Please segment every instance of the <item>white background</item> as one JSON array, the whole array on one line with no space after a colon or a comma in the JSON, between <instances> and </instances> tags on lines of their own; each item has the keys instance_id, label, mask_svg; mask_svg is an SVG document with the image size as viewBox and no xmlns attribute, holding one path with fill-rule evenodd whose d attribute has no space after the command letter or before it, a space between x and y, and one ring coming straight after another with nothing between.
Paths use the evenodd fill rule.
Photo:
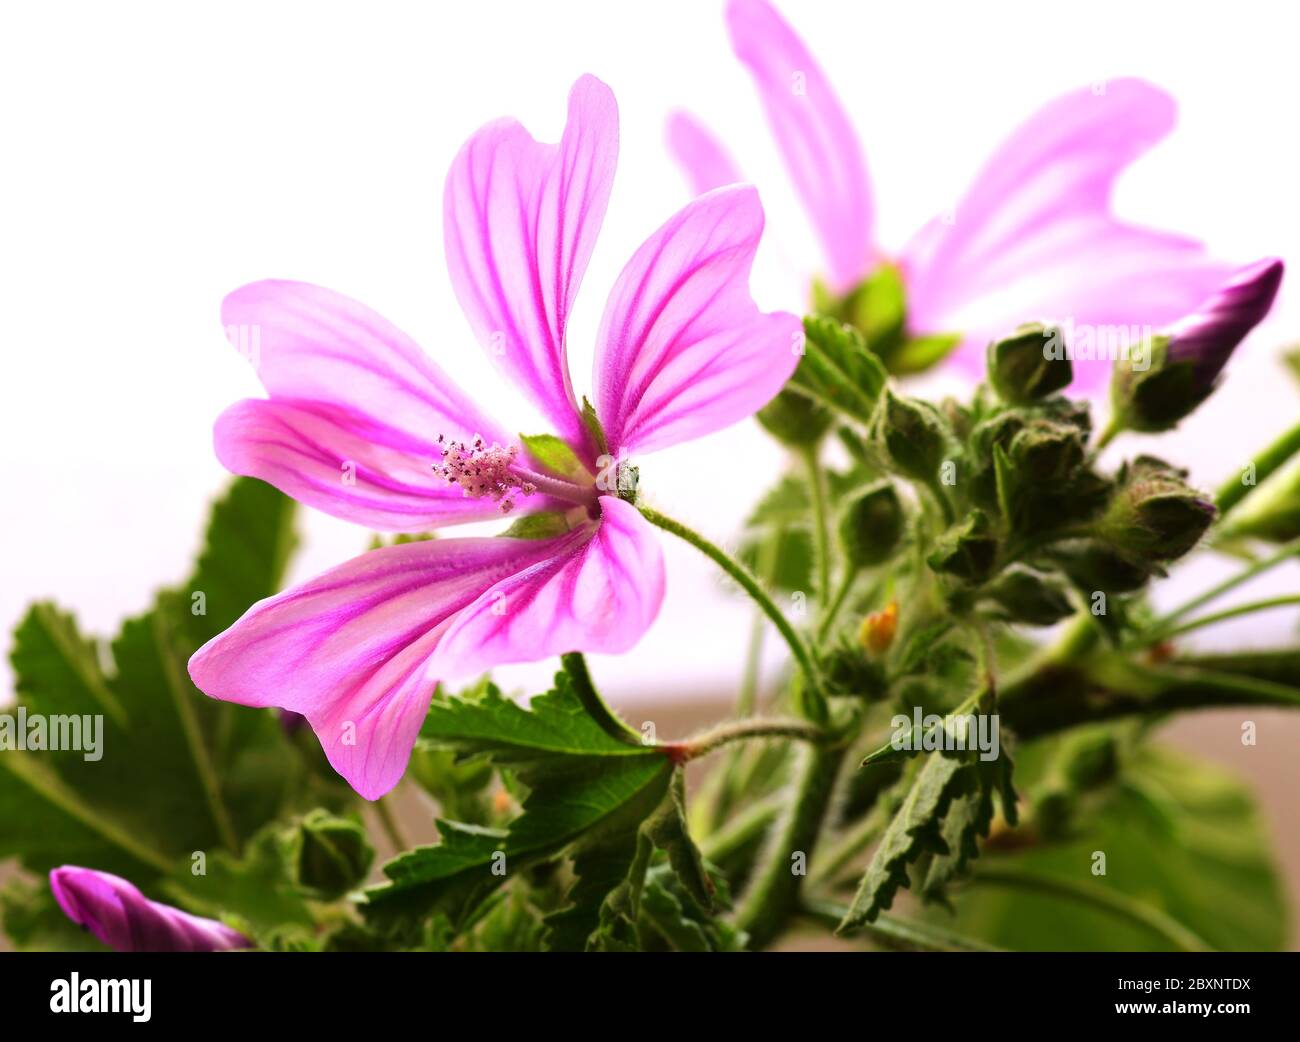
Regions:
<instances>
[{"instance_id":1,"label":"white background","mask_svg":"<svg viewBox=\"0 0 1300 1042\"><path fill-rule=\"evenodd\" d=\"M449 289L441 248L440 196L444 171L464 138L487 119L514 114L544 140L559 136L570 82L587 71L609 82L621 103L623 148L612 203L570 333L577 385L589 387L590 343L608 286L635 246L685 200L685 186L662 149L662 121L673 106L689 106L717 128L763 191L770 231L753 287L764 307L797 309L818 256L778 163L747 77L728 51L719 3L209 4L6 4L0 19L0 328L4 339L0 382L0 625L6 632L32 597L55 597L99 633L146 605L154 587L185 575L207 501L226 481L211 452L211 421L232 400L261 393L250 371L223 339L217 308L224 293L251 279L276 276L315 281L366 301L409 332L513 429L539 430L482 359ZM950 204L995 142L1038 105L1061 91L1124 74L1145 75L1180 99L1181 127L1122 182L1117 203L1126 216L1201 236L1224 259L1300 258L1295 120L1300 70L1288 5L1160 3L877 3L785 5L857 119L875 184L883 244L897 248L926 217ZM748 616L691 550L668 545L669 592L660 621L620 668L600 661L596 670L617 701L649 699L684 686L723 690L737 674ZM1165 451L1213 486L1296 414L1299 397L1272 357L1297 330L1297 295L1285 285L1279 308L1233 364L1229 382ZM780 455L750 424L640 462L650 496L715 537L725 539L782 464ZM294 576L310 575L361 550L367 533L313 514ZM1222 632L1219 640L1262 643L1295 627L1281 612ZM549 672L549 665L507 674L521 683Z\"/></svg>"}]
</instances>

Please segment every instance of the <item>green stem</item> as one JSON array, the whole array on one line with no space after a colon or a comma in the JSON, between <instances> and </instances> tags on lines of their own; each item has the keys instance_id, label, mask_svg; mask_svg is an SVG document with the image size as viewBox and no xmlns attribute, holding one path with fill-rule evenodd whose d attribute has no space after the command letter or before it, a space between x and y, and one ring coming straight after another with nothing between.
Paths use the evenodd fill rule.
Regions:
<instances>
[{"instance_id":1,"label":"green stem","mask_svg":"<svg viewBox=\"0 0 1300 1042\"><path fill-rule=\"evenodd\" d=\"M803 640L747 568L732 558L717 546L686 526L644 505L640 510L644 517L653 524L687 542L711 559L742 587L768 617L786 642L803 672L813 703L824 704L818 677L813 659Z\"/></svg>"},{"instance_id":2,"label":"green stem","mask_svg":"<svg viewBox=\"0 0 1300 1042\"><path fill-rule=\"evenodd\" d=\"M1138 922L1180 951L1209 951L1214 950L1186 927L1159 910L1101 885L1091 885L1058 878L1051 878L1010 868L980 867L975 874L972 883L1006 887L1018 891L1032 891L1092 906L1127 920Z\"/></svg>"},{"instance_id":3,"label":"green stem","mask_svg":"<svg viewBox=\"0 0 1300 1042\"><path fill-rule=\"evenodd\" d=\"M393 812L389 797L385 795L376 801L373 805L381 825L388 839L398 853L410 849L411 845L400 826Z\"/></svg>"},{"instance_id":4,"label":"green stem","mask_svg":"<svg viewBox=\"0 0 1300 1042\"><path fill-rule=\"evenodd\" d=\"M921 483L932 495L940 509L945 526L951 526L956 520L955 511L940 481L935 478Z\"/></svg>"},{"instance_id":5,"label":"green stem","mask_svg":"<svg viewBox=\"0 0 1300 1042\"><path fill-rule=\"evenodd\" d=\"M1119 434L1125 429L1118 417L1112 417L1098 438L1091 453L1095 456L1100 453Z\"/></svg>"},{"instance_id":6,"label":"green stem","mask_svg":"<svg viewBox=\"0 0 1300 1042\"><path fill-rule=\"evenodd\" d=\"M1216 504L1219 510L1220 520L1269 476L1300 450L1300 424L1296 424L1252 460L1254 467L1254 483L1247 485L1241 480L1244 475L1240 474L1224 482L1216 494Z\"/></svg>"},{"instance_id":7,"label":"green stem","mask_svg":"<svg viewBox=\"0 0 1300 1042\"><path fill-rule=\"evenodd\" d=\"M816 633L816 641L819 646L826 640L841 609L848 596L857 576L856 571L846 563L844 571L835 594L825 609Z\"/></svg>"},{"instance_id":8,"label":"green stem","mask_svg":"<svg viewBox=\"0 0 1300 1042\"><path fill-rule=\"evenodd\" d=\"M812 508L814 554L817 579L817 594L824 606L831 595L830 582L830 541L828 516L823 476L816 445L804 447L802 454L807 472Z\"/></svg>"},{"instance_id":9,"label":"green stem","mask_svg":"<svg viewBox=\"0 0 1300 1042\"><path fill-rule=\"evenodd\" d=\"M974 951L991 952L1003 950L930 924L881 914L872 923L863 923L849 932L867 934L883 947L893 950L914 950L944 952L959 951ZM800 908L802 912L827 925L837 927L850 912L846 906L826 901L808 900L801 903Z\"/></svg>"},{"instance_id":10,"label":"green stem","mask_svg":"<svg viewBox=\"0 0 1300 1042\"><path fill-rule=\"evenodd\" d=\"M1139 676L1153 681L1165 681L1179 684L1185 687L1206 689L1214 692L1235 694L1259 703L1294 706L1300 707L1300 688L1264 679L1207 669L1195 666L1149 666L1131 665L1131 669Z\"/></svg>"},{"instance_id":11,"label":"green stem","mask_svg":"<svg viewBox=\"0 0 1300 1042\"><path fill-rule=\"evenodd\" d=\"M1300 595L1290 595L1264 599L1240 605L1201 617L1172 628L1149 630L1141 636L1140 640L1130 645L1126 645L1125 650L1158 643L1229 619L1279 607L1296 605L1300 604Z\"/></svg>"},{"instance_id":12,"label":"green stem","mask_svg":"<svg viewBox=\"0 0 1300 1042\"><path fill-rule=\"evenodd\" d=\"M1155 621L1149 629L1157 631L1165 630L1175 621L1218 598L1253 578L1300 553L1300 538L1285 544L1273 554L1256 562L1249 567L1223 581Z\"/></svg>"},{"instance_id":13,"label":"green stem","mask_svg":"<svg viewBox=\"0 0 1300 1042\"><path fill-rule=\"evenodd\" d=\"M672 743L664 743L660 746L676 760L683 763L699 758L729 743L766 738L789 738L815 743L828 741L834 736L817 726L801 719L784 719L780 718L758 719L751 718L725 723L688 740Z\"/></svg>"},{"instance_id":14,"label":"green stem","mask_svg":"<svg viewBox=\"0 0 1300 1042\"><path fill-rule=\"evenodd\" d=\"M810 870L810 882L834 882L836 877L878 838L887 826L892 814L884 809L884 804L879 804L868 815L842 835L826 854L815 861ZM842 919L835 922L837 926Z\"/></svg>"},{"instance_id":15,"label":"green stem","mask_svg":"<svg viewBox=\"0 0 1300 1042\"><path fill-rule=\"evenodd\" d=\"M780 795L776 794L752 805L736 816L723 828L701 840L700 849L706 859L720 865L763 835L779 815L782 806Z\"/></svg>"},{"instance_id":16,"label":"green stem","mask_svg":"<svg viewBox=\"0 0 1300 1042\"><path fill-rule=\"evenodd\" d=\"M809 746L804 751L804 758L798 769L794 792L775 828L775 836L759 859L754 875L736 910L736 924L749 934L750 944L755 949L764 947L773 939L796 909L804 876L798 869L807 865L820 832L845 752L842 746Z\"/></svg>"}]
</instances>

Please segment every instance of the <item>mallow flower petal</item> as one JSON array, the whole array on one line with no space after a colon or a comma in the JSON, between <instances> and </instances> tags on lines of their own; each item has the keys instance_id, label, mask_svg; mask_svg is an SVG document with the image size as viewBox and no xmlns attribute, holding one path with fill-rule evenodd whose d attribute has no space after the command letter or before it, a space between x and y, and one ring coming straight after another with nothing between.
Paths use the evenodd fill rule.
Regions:
<instances>
[{"instance_id":1,"label":"mallow flower petal","mask_svg":"<svg viewBox=\"0 0 1300 1042\"><path fill-rule=\"evenodd\" d=\"M196 686L212 697L249 706L275 706L305 715L332 765L364 798L375 799L393 787L402 775L439 675L430 668L443 636L458 612L471 605L501 580L581 545L592 536L590 525L555 539L471 538L422 541L376 549L281 594L254 604L233 626L201 647L189 661L189 673Z\"/></svg>"},{"instance_id":2,"label":"mallow flower petal","mask_svg":"<svg viewBox=\"0 0 1300 1042\"><path fill-rule=\"evenodd\" d=\"M801 340L799 319L787 313L761 314L750 295L748 280L765 217L753 186L729 186L698 197L672 217L639 248L620 275L609 297L598 334L594 371L596 408L612 452L650 451L716 431L754 413L780 390L797 365Z\"/></svg>"},{"instance_id":3,"label":"mallow flower petal","mask_svg":"<svg viewBox=\"0 0 1300 1042\"><path fill-rule=\"evenodd\" d=\"M666 143L671 154L686 175L693 195L700 195L719 187L744 181L738 167L723 145L705 125L687 112L678 111L671 114L666 126Z\"/></svg>"},{"instance_id":4,"label":"mallow flower petal","mask_svg":"<svg viewBox=\"0 0 1300 1042\"><path fill-rule=\"evenodd\" d=\"M1218 284L1228 269L1208 259L1197 241L1119 221L1110 210L1113 186L1120 173L1167 134L1175 122L1174 100L1157 88L1138 79L1121 79L1069 93L1040 109L993 154L952 212L929 223L904 250L901 261L907 286L909 324L915 333L959 332L965 337L955 359L973 374L982 373L985 343L1027 320L1064 322L1067 331L1097 342L1127 335L1132 339L1187 312ZM1111 358L1077 360L1075 389L1086 389L1107 379Z\"/></svg>"},{"instance_id":5,"label":"mallow flower petal","mask_svg":"<svg viewBox=\"0 0 1300 1042\"><path fill-rule=\"evenodd\" d=\"M873 254L874 208L866 164L858 137L831 84L803 42L767 0L731 0L727 8L727 23L735 53L753 76L768 120L794 185L821 241L826 258L829 287L837 292L847 292L867 274Z\"/></svg>"},{"instance_id":6,"label":"mallow flower petal","mask_svg":"<svg viewBox=\"0 0 1300 1042\"><path fill-rule=\"evenodd\" d=\"M471 676L498 664L534 661L573 650L616 654L629 650L656 618L663 599L665 583L662 549L653 529L636 508L614 496L600 498L601 518L593 536L499 582L457 617L447 634L438 656L440 672L450 677Z\"/></svg>"},{"instance_id":7,"label":"mallow flower petal","mask_svg":"<svg viewBox=\"0 0 1300 1042\"><path fill-rule=\"evenodd\" d=\"M441 459L439 446L425 437L415 437L373 418L330 403L248 399L230 406L217 420L214 433L215 451L220 462L233 473L261 478L301 503L373 529L392 532L418 532L449 525L501 517L500 505L487 497L471 498L433 473L432 466ZM548 508L549 502L544 496L516 494L512 513Z\"/></svg>"},{"instance_id":8,"label":"mallow flower petal","mask_svg":"<svg viewBox=\"0 0 1300 1042\"><path fill-rule=\"evenodd\" d=\"M464 441L476 435L506 445L516 440L476 407L410 338L365 305L321 287L290 281L264 281L241 287L225 299L221 312L228 338L247 356L270 395L270 400L238 402L219 419L215 434L217 455L235 473L261 478L303 502L339 517L387 530L408 531L491 516L491 501L468 499L434 475L432 466L441 459L438 436Z\"/></svg>"},{"instance_id":9,"label":"mallow flower petal","mask_svg":"<svg viewBox=\"0 0 1300 1042\"><path fill-rule=\"evenodd\" d=\"M488 124L470 138L451 165L444 190L444 230L446 255L453 288L479 340L500 370L533 400L561 434L577 445L585 439L567 367L564 336L568 318L605 214L617 162L618 120L616 101L606 84L586 75L576 82L569 96L568 121L559 144L538 143L516 120L504 119Z\"/></svg>"},{"instance_id":10,"label":"mallow flower petal","mask_svg":"<svg viewBox=\"0 0 1300 1042\"><path fill-rule=\"evenodd\" d=\"M215 920L192 915L174 907L149 900L129 881L109 873L66 864L52 870L49 877L51 889L59 906L72 921L88 930L104 944L119 952L191 952L232 950L253 947L253 942L238 931Z\"/></svg>"}]
</instances>

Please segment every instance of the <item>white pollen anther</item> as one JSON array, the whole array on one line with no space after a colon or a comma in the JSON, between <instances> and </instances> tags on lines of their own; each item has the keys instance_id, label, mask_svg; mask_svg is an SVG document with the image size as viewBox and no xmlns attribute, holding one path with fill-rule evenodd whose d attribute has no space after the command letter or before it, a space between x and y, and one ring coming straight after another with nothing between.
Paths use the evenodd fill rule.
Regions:
<instances>
[{"instance_id":1,"label":"white pollen anther","mask_svg":"<svg viewBox=\"0 0 1300 1042\"><path fill-rule=\"evenodd\" d=\"M503 447L494 442L489 448L477 434L470 443L447 439L440 434L437 440L441 454L441 462L433 464L433 472L451 484L460 486L465 497L474 498L487 497L498 503L501 513L509 513L513 508L516 495L532 495L537 489L536 485L514 473L512 469L518 453L517 446Z\"/></svg>"}]
</instances>

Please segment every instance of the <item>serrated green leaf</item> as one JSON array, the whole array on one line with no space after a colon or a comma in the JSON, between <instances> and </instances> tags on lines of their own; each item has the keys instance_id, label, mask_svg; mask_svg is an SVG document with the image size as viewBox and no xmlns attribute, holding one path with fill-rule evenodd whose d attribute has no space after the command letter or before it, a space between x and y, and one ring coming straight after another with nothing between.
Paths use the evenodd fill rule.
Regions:
<instances>
[{"instance_id":1,"label":"serrated green leaf","mask_svg":"<svg viewBox=\"0 0 1300 1042\"><path fill-rule=\"evenodd\" d=\"M610 899L611 889L627 881L641 846L640 829L664 801L675 766L657 746L647 744L603 705L579 656L563 656L566 669L557 675L554 688L524 707L506 698L488 682L464 694L436 696L421 732L421 745L449 749L462 756L481 757L508 768L528 790L520 814L503 834L494 834L496 846L472 849L466 837L484 835L450 823L456 845L455 873L443 872L450 854L437 847L419 848L394 861L389 883L368 891L367 915L374 921L401 926L389 909L397 907L406 918L436 909L446 912L458 923L505 878L491 873L494 855L513 871L572 851L579 880L570 895L575 907L553 918L549 933L568 946L620 918L634 919L636 880L629 900ZM449 902L444 894L450 887L456 900ZM428 858L432 871L420 866Z\"/></svg>"},{"instance_id":2,"label":"serrated green leaf","mask_svg":"<svg viewBox=\"0 0 1300 1042\"><path fill-rule=\"evenodd\" d=\"M944 887L953 879L966 871L970 862L980 855L979 840L987 838L994 818L994 796L998 795L1008 824L1014 825L1017 819L1015 794L1011 784L1012 760L1003 749L998 758L991 761L974 761L963 771L961 783L963 791L955 797L943 821L941 834L949 852L932 857L920 891L930 899L942 899Z\"/></svg>"},{"instance_id":3,"label":"serrated green leaf","mask_svg":"<svg viewBox=\"0 0 1300 1042\"><path fill-rule=\"evenodd\" d=\"M476 906L512 873L566 853L572 856L575 881L566 896L566 906L546 918L546 944L557 949L619 949L633 946L641 886L653 848L662 848L692 894L705 905L710 904L709 884L699 854L686 832L681 772L661 748L648 744L609 711L593 688L580 657L567 655L553 689L524 708L505 697L488 682L464 694L436 696L421 733L421 742L507 767L527 790L521 813L504 832L476 830L462 824L444 823L444 844L410 851L385 868L390 881L367 892L366 918L385 929L409 930L418 917L439 910L461 928Z\"/></svg>"},{"instance_id":4,"label":"serrated green leaf","mask_svg":"<svg viewBox=\"0 0 1300 1042\"><path fill-rule=\"evenodd\" d=\"M566 757L623 757L664 759L652 747L613 736L586 708L576 694L569 674L557 673L554 689L533 699L527 708L504 696L495 685L488 683L460 695L440 695L434 698L420 733L420 741L467 755L488 754L495 763L514 764Z\"/></svg>"},{"instance_id":5,"label":"serrated green leaf","mask_svg":"<svg viewBox=\"0 0 1300 1042\"><path fill-rule=\"evenodd\" d=\"M588 473L581 460L567 441L553 434L527 435L520 434L520 438L532 459L544 469L552 474L565 479L578 480Z\"/></svg>"},{"instance_id":6,"label":"serrated green leaf","mask_svg":"<svg viewBox=\"0 0 1300 1042\"><path fill-rule=\"evenodd\" d=\"M788 386L861 425L869 424L877 399L887 380L886 370L858 331L831 318L822 316L804 319L805 351Z\"/></svg>"},{"instance_id":7,"label":"serrated green leaf","mask_svg":"<svg viewBox=\"0 0 1300 1042\"><path fill-rule=\"evenodd\" d=\"M861 881L848 915L839 929L845 930L872 920L882 911L889 908L898 889L908 886L908 867L925 853L947 854L948 848L941 831L942 821L955 796L962 791L962 771L968 766L959 758L936 753L929 755L918 772L901 806L886 829Z\"/></svg>"}]
</instances>

